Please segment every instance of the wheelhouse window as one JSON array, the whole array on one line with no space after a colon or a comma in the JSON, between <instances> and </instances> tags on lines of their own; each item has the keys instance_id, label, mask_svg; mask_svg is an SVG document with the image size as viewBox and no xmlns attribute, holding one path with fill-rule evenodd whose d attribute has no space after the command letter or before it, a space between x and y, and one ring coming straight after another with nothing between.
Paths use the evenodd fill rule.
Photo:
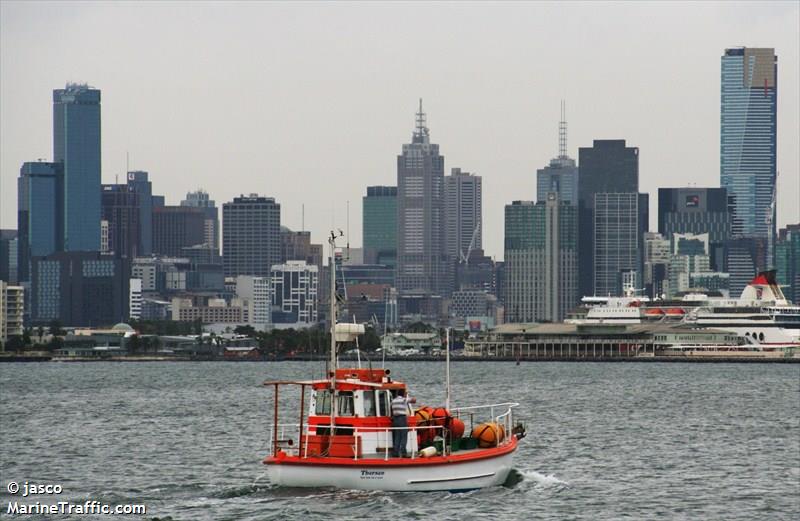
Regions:
<instances>
[{"instance_id":1,"label":"wheelhouse window","mask_svg":"<svg viewBox=\"0 0 800 521\"><path fill-rule=\"evenodd\" d=\"M375 391L369 390L363 392L364 401L363 399L364 406L364 416L368 417L372 417L376 416Z\"/></svg>"},{"instance_id":2,"label":"wheelhouse window","mask_svg":"<svg viewBox=\"0 0 800 521\"><path fill-rule=\"evenodd\" d=\"M354 416L354 399L352 391L346 391L338 393L338 407L337 414L340 416Z\"/></svg>"},{"instance_id":3,"label":"wheelhouse window","mask_svg":"<svg viewBox=\"0 0 800 521\"><path fill-rule=\"evenodd\" d=\"M326 391L318 391L315 396L316 400L315 415L330 415L331 411L331 404L330 393Z\"/></svg>"}]
</instances>

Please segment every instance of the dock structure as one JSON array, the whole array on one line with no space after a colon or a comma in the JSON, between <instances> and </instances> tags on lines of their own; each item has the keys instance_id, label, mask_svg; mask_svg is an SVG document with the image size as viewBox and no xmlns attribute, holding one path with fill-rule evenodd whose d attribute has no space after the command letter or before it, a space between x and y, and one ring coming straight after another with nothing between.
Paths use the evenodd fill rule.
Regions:
<instances>
[{"instance_id":1,"label":"dock structure","mask_svg":"<svg viewBox=\"0 0 800 521\"><path fill-rule=\"evenodd\" d=\"M675 346L698 346L698 351L711 349L716 352L729 352L733 355L745 348L736 334L722 330L687 327L679 324L621 324L519 323L501 325L479 337L467 340L464 353L466 357L527 360L604 360L675 356Z\"/></svg>"}]
</instances>

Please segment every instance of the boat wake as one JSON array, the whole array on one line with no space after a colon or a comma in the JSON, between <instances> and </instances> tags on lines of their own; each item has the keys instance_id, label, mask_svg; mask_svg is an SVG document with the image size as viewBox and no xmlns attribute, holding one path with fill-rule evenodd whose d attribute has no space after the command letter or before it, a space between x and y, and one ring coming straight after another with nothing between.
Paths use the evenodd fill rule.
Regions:
<instances>
[{"instance_id":1,"label":"boat wake","mask_svg":"<svg viewBox=\"0 0 800 521\"><path fill-rule=\"evenodd\" d=\"M570 488L569 483L558 478L551 474L542 474L533 470L524 470L512 469L504 485L509 488L513 488L523 482L528 483L538 488L561 489Z\"/></svg>"}]
</instances>

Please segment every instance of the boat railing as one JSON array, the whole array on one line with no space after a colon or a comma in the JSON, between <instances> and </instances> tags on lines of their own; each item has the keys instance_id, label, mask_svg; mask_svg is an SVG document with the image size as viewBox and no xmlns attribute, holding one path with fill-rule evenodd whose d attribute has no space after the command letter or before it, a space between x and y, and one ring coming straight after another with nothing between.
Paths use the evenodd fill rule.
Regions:
<instances>
[{"instance_id":1,"label":"boat railing","mask_svg":"<svg viewBox=\"0 0 800 521\"><path fill-rule=\"evenodd\" d=\"M472 406L454 408L450 410L452 415L461 419L468 418L470 423L466 428L470 430L476 425L483 422L488 417L489 421L494 422L502 426L506 433L505 441L508 441L514 427L513 418L513 409L520 404L516 402L505 402L495 404ZM500 412L496 416L495 412Z\"/></svg>"}]
</instances>

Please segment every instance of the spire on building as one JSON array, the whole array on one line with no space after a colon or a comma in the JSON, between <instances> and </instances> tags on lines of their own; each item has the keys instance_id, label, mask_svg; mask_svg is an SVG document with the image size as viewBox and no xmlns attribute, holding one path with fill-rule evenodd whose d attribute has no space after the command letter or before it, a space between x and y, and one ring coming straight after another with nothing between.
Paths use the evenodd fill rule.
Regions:
<instances>
[{"instance_id":1,"label":"spire on building","mask_svg":"<svg viewBox=\"0 0 800 521\"><path fill-rule=\"evenodd\" d=\"M416 115L416 126L413 137L413 143L429 143L429 130L426 125L426 114L423 110L422 103L422 97L419 100L419 109Z\"/></svg>"},{"instance_id":2,"label":"spire on building","mask_svg":"<svg viewBox=\"0 0 800 521\"><path fill-rule=\"evenodd\" d=\"M565 102L563 99L561 102L561 119L559 123L559 158L562 159L567 158L567 124L565 114Z\"/></svg>"}]
</instances>

